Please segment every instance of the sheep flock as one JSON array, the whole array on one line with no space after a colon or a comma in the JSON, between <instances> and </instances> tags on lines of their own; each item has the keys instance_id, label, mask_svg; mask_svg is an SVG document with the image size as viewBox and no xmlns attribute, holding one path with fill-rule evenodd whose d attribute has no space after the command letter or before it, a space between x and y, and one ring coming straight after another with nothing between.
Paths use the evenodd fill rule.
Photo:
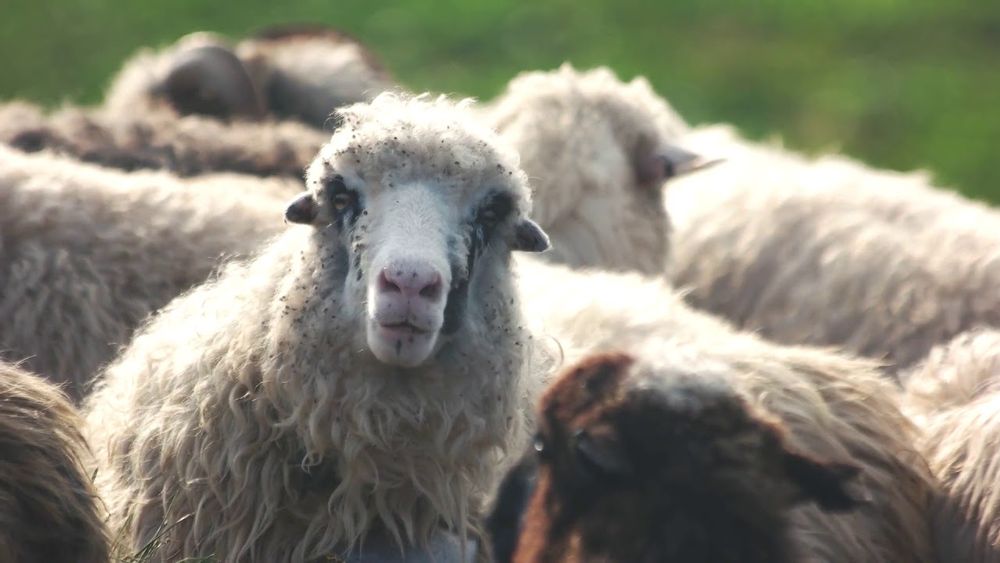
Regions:
<instances>
[{"instance_id":1,"label":"sheep flock","mask_svg":"<svg viewBox=\"0 0 1000 563\"><path fill-rule=\"evenodd\" d=\"M934 185L926 173L881 171L839 155L806 157L774 144L745 141L730 125L691 125L641 77L625 82L607 68L523 72L488 102L406 89L371 49L344 32L315 24L273 27L237 40L207 32L192 33L167 46L143 49L123 63L99 105L44 108L25 100L0 100L0 560L16 562L293 562L580 563L587 562L905 563L1000 562L1000 212Z\"/></svg>"}]
</instances>

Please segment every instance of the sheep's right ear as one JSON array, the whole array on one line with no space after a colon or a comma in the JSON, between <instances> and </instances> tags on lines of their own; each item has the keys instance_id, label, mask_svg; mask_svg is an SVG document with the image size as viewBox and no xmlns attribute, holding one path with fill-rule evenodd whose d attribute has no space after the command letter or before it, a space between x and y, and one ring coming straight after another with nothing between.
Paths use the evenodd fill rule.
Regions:
<instances>
[{"instance_id":1,"label":"sheep's right ear","mask_svg":"<svg viewBox=\"0 0 1000 563\"><path fill-rule=\"evenodd\" d=\"M299 224L312 224L316 218L318 213L317 205L313 195L309 192L304 192L296 197L288 204L284 216L287 222Z\"/></svg>"},{"instance_id":2,"label":"sheep's right ear","mask_svg":"<svg viewBox=\"0 0 1000 563\"><path fill-rule=\"evenodd\" d=\"M530 252L542 252L546 250L550 247L549 237L539 225L530 219L524 218L515 227L515 234L512 249L514 250Z\"/></svg>"},{"instance_id":3,"label":"sheep's right ear","mask_svg":"<svg viewBox=\"0 0 1000 563\"><path fill-rule=\"evenodd\" d=\"M833 512L849 511L864 503L849 494L847 486L860 472L860 468L850 464L819 461L798 453L786 451L783 459L785 472L798 487L801 495L796 501L815 501L822 509Z\"/></svg>"},{"instance_id":4,"label":"sheep's right ear","mask_svg":"<svg viewBox=\"0 0 1000 563\"><path fill-rule=\"evenodd\" d=\"M576 456L586 470L596 470L603 475L615 477L627 477L633 473L633 468L623 449L616 432L611 428L603 425L577 431L573 437L573 444Z\"/></svg>"}]
</instances>

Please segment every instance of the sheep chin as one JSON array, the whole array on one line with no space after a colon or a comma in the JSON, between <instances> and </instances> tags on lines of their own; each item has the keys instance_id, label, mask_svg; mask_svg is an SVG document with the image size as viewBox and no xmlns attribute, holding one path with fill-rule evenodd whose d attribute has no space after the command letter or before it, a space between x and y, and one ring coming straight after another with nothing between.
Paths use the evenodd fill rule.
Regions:
<instances>
[{"instance_id":1,"label":"sheep chin","mask_svg":"<svg viewBox=\"0 0 1000 563\"><path fill-rule=\"evenodd\" d=\"M440 331L439 327L432 330L422 330L407 324L391 325L384 325L373 319L369 319L366 336L368 345L376 359L385 364L405 368L413 368L420 367L437 352L438 348Z\"/></svg>"}]
</instances>

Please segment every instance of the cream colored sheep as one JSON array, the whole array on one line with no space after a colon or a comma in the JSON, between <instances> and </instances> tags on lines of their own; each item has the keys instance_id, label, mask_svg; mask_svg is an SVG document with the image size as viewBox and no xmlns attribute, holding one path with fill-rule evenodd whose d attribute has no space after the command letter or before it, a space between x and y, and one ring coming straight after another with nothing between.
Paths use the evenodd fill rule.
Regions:
<instances>
[{"instance_id":1,"label":"cream colored sheep","mask_svg":"<svg viewBox=\"0 0 1000 563\"><path fill-rule=\"evenodd\" d=\"M566 64L556 71L523 73L511 81L504 93L485 110L484 117L521 156L522 166L532 181L535 217L552 238L553 248L545 258L574 266L639 271L653 275L663 275L669 259L669 222L663 207L662 182L711 163L670 143L689 129L682 119L655 93L643 77L624 84L607 67L581 72Z\"/></svg>"},{"instance_id":2,"label":"cream colored sheep","mask_svg":"<svg viewBox=\"0 0 1000 563\"><path fill-rule=\"evenodd\" d=\"M844 158L828 157L813 162L775 147L747 143L722 126L693 131L683 142L688 149L725 157L725 163L711 170L676 181L667 191L667 207L675 226L674 283L689 290L690 303L728 319L741 328L759 332L765 337L788 343L840 346L856 353L889 361L891 370L903 368L926 356L931 347L979 324L1000 325L1000 211L933 188L923 175L875 171Z\"/></svg>"},{"instance_id":3,"label":"cream colored sheep","mask_svg":"<svg viewBox=\"0 0 1000 563\"><path fill-rule=\"evenodd\" d=\"M43 153L29 155L0 146L0 307L5 321L0 326L0 355L64 385L73 398L81 398L93 373L108 361L146 316L188 288L205 280L225 257L245 255L283 228L281 209L293 182L221 175L182 181L163 173L114 171Z\"/></svg>"},{"instance_id":4,"label":"cream colored sheep","mask_svg":"<svg viewBox=\"0 0 1000 563\"><path fill-rule=\"evenodd\" d=\"M934 348L928 357L905 374L906 394L904 404L921 429L920 446L943 489L933 508L933 530L941 561L1000 561L1000 458L997 454L997 445L1000 441L1000 330L978 329L961 335L946 344Z\"/></svg>"},{"instance_id":5,"label":"cream colored sheep","mask_svg":"<svg viewBox=\"0 0 1000 563\"><path fill-rule=\"evenodd\" d=\"M82 420L62 392L40 378L13 365L0 363L0 560L11 563L108 563L110 543L103 512L90 476L83 467L90 455L80 431Z\"/></svg>"},{"instance_id":6,"label":"cream colored sheep","mask_svg":"<svg viewBox=\"0 0 1000 563\"><path fill-rule=\"evenodd\" d=\"M850 514L831 515L810 505L793 510L791 535L806 553L814 554L810 561L934 561L933 550L929 540L928 507L932 490L932 479L921 456L915 451L916 430L900 411L896 392L871 362L815 349L775 345L747 333L739 333L721 321L690 308L665 280L647 279L639 275L596 271L582 271L522 258L517 263L524 309L541 325L535 333L553 335L574 348L591 351L623 349L641 358L670 354L673 363L714 361L733 374L737 386L757 406L777 417L789 430L789 443L803 453L819 459L854 460L861 468L859 482L871 505Z\"/></svg>"},{"instance_id":7,"label":"cream colored sheep","mask_svg":"<svg viewBox=\"0 0 1000 563\"><path fill-rule=\"evenodd\" d=\"M524 442L523 404L544 365L546 347L536 343L523 325L509 268L511 250L542 250L548 245L544 233L527 218L528 191L514 153L498 144L495 134L471 123L471 114L447 101L385 95L341 111L343 124L309 169L307 192L289 204L285 217L297 224L248 262L231 263L218 278L174 301L146 325L109 369L88 404L88 436L98 450L98 480L115 528L121 527L132 546L143 545L162 530L164 542L154 561L213 554L220 561L303 561L340 554L374 535L386 534L403 546L426 544L441 530L475 535L475 520L506 451Z\"/></svg>"}]
</instances>

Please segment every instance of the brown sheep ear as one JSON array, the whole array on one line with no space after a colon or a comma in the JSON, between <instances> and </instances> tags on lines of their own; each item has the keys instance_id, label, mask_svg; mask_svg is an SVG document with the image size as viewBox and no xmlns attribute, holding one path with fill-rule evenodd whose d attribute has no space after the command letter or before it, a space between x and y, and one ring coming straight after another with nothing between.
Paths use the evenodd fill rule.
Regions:
<instances>
[{"instance_id":1,"label":"brown sheep ear","mask_svg":"<svg viewBox=\"0 0 1000 563\"><path fill-rule=\"evenodd\" d=\"M794 452L785 452L784 461L785 472L800 490L801 496L795 500L802 502L812 500L825 510L833 512L850 511L863 503L849 493L847 486L860 472L860 468L850 464L818 461Z\"/></svg>"},{"instance_id":2,"label":"brown sheep ear","mask_svg":"<svg viewBox=\"0 0 1000 563\"><path fill-rule=\"evenodd\" d=\"M674 145L670 145L644 155L638 160L636 173L640 184L658 187L667 180L711 167L723 161L722 159L709 159Z\"/></svg>"},{"instance_id":3,"label":"brown sheep ear","mask_svg":"<svg viewBox=\"0 0 1000 563\"><path fill-rule=\"evenodd\" d=\"M512 247L513 250L529 252L542 252L546 250L550 247L549 237L539 225L530 219L522 219L516 226L514 240Z\"/></svg>"},{"instance_id":4,"label":"brown sheep ear","mask_svg":"<svg viewBox=\"0 0 1000 563\"><path fill-rule=\"evenodd\" d=\"M317 205L313 195L309 192L304 192L297 196L288 204L284 215L287 222L299 224L312 224L316 218L318 213Z\"/></svg>"},{"instance_id":5,"label":"brown sheep ear","mask_svg":"<svg viewBox=\"0 0 1000 563\"><path fill-rule=\"evenodd\" d=\"M164 82L164 90L171 105L181 114L200 114L224 118L239 116L262 118L264 111L258 91L241 60L228 48L216 45L208 45L190 49L179 54L169 70Z\"/></svg>"}]
</instances>

